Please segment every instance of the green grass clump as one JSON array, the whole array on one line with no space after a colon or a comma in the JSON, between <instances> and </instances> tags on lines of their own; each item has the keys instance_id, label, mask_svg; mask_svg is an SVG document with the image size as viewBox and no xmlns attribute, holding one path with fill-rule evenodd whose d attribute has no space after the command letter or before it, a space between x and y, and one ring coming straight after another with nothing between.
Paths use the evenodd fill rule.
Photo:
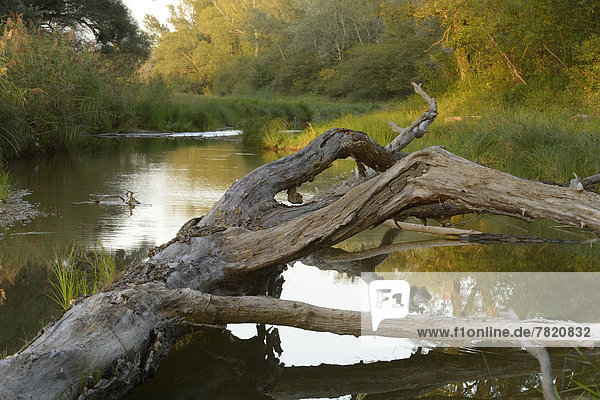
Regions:
<instances>
[{"instance_id":1,"label":"green grass clump","mask_svg":"<svg viewBox=\"0 0 600 400\"><path fill-rule=\"evenodd\" d=\"M10 192L11 184L11 180L10 175L9 173L4 171L0 171L0 202L4 202L7 200L9 192Z\"/></svg>"},{"instance_id":2,"label":"green grass clump","mask_svg":"<svg viewBox=\"0 0 600 400\"><path fill-rule=\"evenodd\" d=\"M50 270L54 279L49 280L51 287L51 291L49 295L61 308L65 310L70 307L73 300L83 295L87 294L88 286L87 277L85 273L78 268L75 246L71 245L67 250L62 257L56 256L55 259L50 261Z\"/></svg>"},{"instance_id":3,"label":"green grass clump","mask_svg":"<svg viewBox=\"0 0 600 400\"><path fill-rule=\"evenodd\" d=\"M64 310L70 307L73 301L79 297L96 293L110 285L120 277L120 272L114 259L99 241L96 249L88 251L71 244L61 256L57 256L49 262L51 277L50 281L51 290L48 295Z\"/></svg>"},{"instance_id":4,"label":"green grass clump","mask_svg":"<svg viewBox=\"0 0 600 400\"><path fill-rule=\"evenodd\" d=\"M100 241L97 242L97 247L90 252L83 255L83 261L93 268L93 282L92 293L95 293L116 281L120 276L120 272L113 257L111 255L104 247Z\"/></svg>"}]
</instances>

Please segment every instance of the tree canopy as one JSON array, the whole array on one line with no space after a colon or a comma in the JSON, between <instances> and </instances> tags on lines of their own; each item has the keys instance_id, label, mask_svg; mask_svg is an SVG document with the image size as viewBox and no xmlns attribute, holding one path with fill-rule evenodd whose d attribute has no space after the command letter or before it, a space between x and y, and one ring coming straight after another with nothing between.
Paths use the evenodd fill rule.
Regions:
<instances>
[{"instance_id":1,"label":"tree canopy","mask_svg":"<svg viewBox=\"0 0 600 400\"><path fill-rule=\"evenodd\" d=\"M407 93L405 82L412 79L429 80L444 85L452 82L511 87L537 82L550 82L559 87L576 86L595 92L599 88L600 33L600 3L592 0L543 0L532 2L521 0L383 0L183 0L178 7L171 7L170 30L148 15L145 26L154 33L157 46L153 63L155 72L178 82L183 89L211 91L222 93L253 91L266 88L290 94L305 93L383 100Z\"/></svg>"},{"instance_id":2,"label":"tree canopy","mask_svg":"<svg viewBox=\"0 0 600 400\"><path fill-rule=\"evenodd\" d=\"M33 25L51 31L58 30L68 32L72 32L74 37L82 42L89 42L91 38L98 44L103 52L125 54L133 57L138 60L146 59L149 54L150 40L147 34L139 30L137 24L126 7L121 0L80 0L76 1L54 0L0 0L0 18L5 19L12 14L22 15L22 19Z\"/></svg>"}]
</instances>

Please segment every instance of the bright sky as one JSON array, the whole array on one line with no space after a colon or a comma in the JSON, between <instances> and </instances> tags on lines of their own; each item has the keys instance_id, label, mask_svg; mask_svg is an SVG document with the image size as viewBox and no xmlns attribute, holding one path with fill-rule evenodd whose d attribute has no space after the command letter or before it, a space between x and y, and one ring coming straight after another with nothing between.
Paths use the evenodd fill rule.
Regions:
<instances>
[{"instance_id":1,"label":"bright sky","mask_svg":"<svg viewBox=\"0 0 600 400\"><path fill-rule=\"evenodd\" d=\"M168 4L176 4L178 0L123 0L124 4L130 9L134 17L138 22L140 28L144 29L143 22L144 16L147 14L151 14L157 17L160 22L166 23L169 13L167 7Z\"/></svg>"}]
</instances>

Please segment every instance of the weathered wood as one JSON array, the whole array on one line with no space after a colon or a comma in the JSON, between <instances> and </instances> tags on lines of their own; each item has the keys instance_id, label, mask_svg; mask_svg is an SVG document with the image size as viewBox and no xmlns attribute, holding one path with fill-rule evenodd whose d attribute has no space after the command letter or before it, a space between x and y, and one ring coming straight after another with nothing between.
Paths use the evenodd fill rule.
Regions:
<instances>
[{"instance_id":1,"label":"weathered wood","mask_svg":"<svg viewBox=\"0 0 600 400\"><path fill-rule=\"evenodd\" d=\"M458 237L462 235L480 234L483 233L475 230L457 229L458 228L444 227L428 226L391 220L387 220L380 224L389 228L396 228L408 231L418 232L423 233L444 236L451 236Z\"/></svg>"},{"instance_id":2,"label":"weathered wood","mask_svg":"<svg viewBox=\"0 0 600 400\"><path fill-rule=\"evenodd\" d=\"M360 335L360 313L316 309L309 305L285 302L267 297L232 297L218 295L245 294L276 294L282 285L278 278L282 265L338 243L361 231L413 210L423 213L436 207L443 212L471 211L496 213L530 219L544 219L600 233L600 198L598 194L520 179L466 160L435 146L407 155L398 151L406 140L400 138L387 148L378 144L365 133L336 128L322 134L297 153L262 166L236 182L206 216L191 220L183 226L175 239L157 249L149 260L130 266L122 279L104 292L81 300L52 325L46 328L25 350L0 362L0 399L72 398L91 399L120 398L152 375L178 338L194 329L231 322L265 322L344 334ZM293 207L277 203L273 196L285 190L299 202L293 190L328 168L335 159L352 157L369 168L363 176L355 176L330 194ZM418 137L438 113L431 98L430 111L408 131L411 137Z\"/></svg>"},{"instance_id":3,"label":"weathered wood","mask_svg":"<svg viewBox=\"0 0 600 400\"><path fill-rule=\"evenodd\" d=\"M416 354L405 360L348 365L323 365L315 367L292 367L283 369L279 380L273 390L273 397L278 400L286 400L310 398L332 398L357 393L375 395L396 392L390 399L405 399L424 394L448 384L468 380L487 379L491 375L497 379L535 373L537 365L534 359L515 352L511 357L502 357L491 355L483 356L477 353L471 354L444 354L440 352L425 355Z\"/></svg>"},{"instance_id":4,"label":"weathered wood","mask_svg":"<svg viewBox=\"0 0 600 400\"><path fill-rule=\"evenodd\" d=\"M459 157L439 148L433 147L413 153L399 161L384 173L354 188L337 201L302 218L271 228L258 231L229 231L221 236L221 246L231 251L224 255L232 268L239 270L253 270L290 261L320 248L327 247L346 239L363 230L379 224L405 209L413 206L436 203L451 200L466 204L475 209L496 211L505 214L552 220L556 222L600 232L600 204L598 195L590 192L577 192L559 187L522 179L482 166Z\"/></svg>"},{"instance_id":5,"label":"weathered wood","mask_svg":"<svg viewBox=\"0 0 600 400\"><path fill-rule=\"evenodd\" d=\"M412 84L415 91L418 94L424 99L429 106L429 110L426 111L406 128L400 128L394 121L387 121L393 131L399 135L391 141L387 148L394 152L398 152L406 147L413 139L423 137L429 126L438 115L437 104L435 100L422 90L421 86L413 82Z\"/></svg>"}]
</instances>

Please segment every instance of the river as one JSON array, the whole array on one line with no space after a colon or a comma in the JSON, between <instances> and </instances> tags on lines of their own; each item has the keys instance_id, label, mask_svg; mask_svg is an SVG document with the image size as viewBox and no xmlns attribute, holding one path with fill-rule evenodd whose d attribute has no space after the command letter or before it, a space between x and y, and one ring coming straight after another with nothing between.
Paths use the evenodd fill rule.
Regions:
<instances>
[{"instance_id":1,"label":"river","mask_svg":"<svg viewBox=\"0 0 600 400\"><path fill-rule=\"evenodd\" d=\"M4 355L15 352L46 323L61 314L50 297L48 262L64 252L71 243L92 248L99 240L122 266L145 257L149 249L170 240L187 220L205 214L234 181L260 165L278 158L276 154L246 149L236 140L104 138L98 148L81 154L23 161L11 165L11 172L17 186L32 192L26 198L47 214L27 224L6 229L0 241L0 287L4 294L0 306L0 352ZM390 348L363 347L358 338L284 328L256 336L256 325L229 326L234 336L222 333L199 334L181 344L164 363L156 377L131 395L129 399L264 398L256 388L271 387L281 362L285 369L277 398L304 398L302 393L348 399L357 397L339 396L344 390L304 392L295 389L284 377L299 372L291 366L305 367L323 364L339 365L408 359L417 349L409 342ZM380 271L403 269L422 271L596 271L600 268L599 244L540 244L440 247L402 250L393 253L375 267ZM322 306L345 308L360 307L359 277L296 261L285 270L282 298L299 300ZM499 233L515 233L511 224L526 230L527 234L550 238L580 239L579 235L566 233L545 222L526 223L521 221L477 216L467 216L453 220L466 228ZM310 184L303 185L299 191L308 200L315 192L315 188L332 185L353 168L352 161L340 161ZM377 247L383 240L387 229L377 228L362 233L337 246L346 251L357 251ZM124 205L96 203L102 196L122 195L130 190L141 204L133 209ZM392 240L396 243L430 240L434 237L403 231ZM489 393L499 393L497 380L485 379ZM514 391L530 374L504 385ZM457 392L463 391L468 383L443 385ZM213 376L218 368L224 368L222 382ZM280 354L273 353L275 346L268 340L281 342ZM235 379L230 377L231 371L238 371ZM356 389L348 382L349 393Z\"/></svg>"}]
</instances>

